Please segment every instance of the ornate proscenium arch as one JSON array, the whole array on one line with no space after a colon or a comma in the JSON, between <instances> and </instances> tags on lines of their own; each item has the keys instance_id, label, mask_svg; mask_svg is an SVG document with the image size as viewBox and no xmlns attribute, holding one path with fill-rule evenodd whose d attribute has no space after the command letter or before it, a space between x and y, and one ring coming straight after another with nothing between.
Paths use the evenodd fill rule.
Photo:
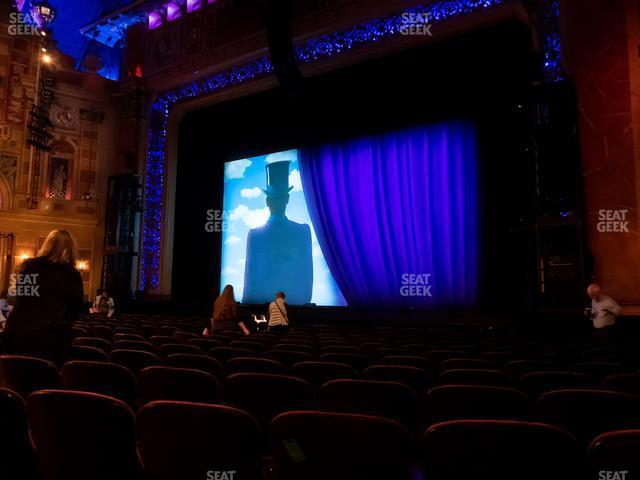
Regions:
<instances>
[{"instance_id":1,"label":"ornate proscenium arch","mask_svg":"<svg viewBox=\"0 0 640 480\"><path fill-rule=\"evenodd\" d=\"M171 110L176 104L208 95L231 86L235 86L273 73L273 66L267 57L262 57L222 72L204 78L161 94L151 107L146 165L143 220L143 240L141 256L141 274L140 289L145 290L158 290L160 278L161 241L164 210L166 145L168 121ZM296 47L296 59L301 64L309 64L324 59L337 56L362 46L400 35L407 29L407 16L427 16L430 25L516 1L512 0L441 0L416 7L396 14L357 25L349 29L311 39ZM560 37L558 29L558 0L549 0L546 11L542 19L542 26L544 30L543 49L544 56L543 67L547 81L555 82L562 79Z\"/></svg>"}]
</instances>

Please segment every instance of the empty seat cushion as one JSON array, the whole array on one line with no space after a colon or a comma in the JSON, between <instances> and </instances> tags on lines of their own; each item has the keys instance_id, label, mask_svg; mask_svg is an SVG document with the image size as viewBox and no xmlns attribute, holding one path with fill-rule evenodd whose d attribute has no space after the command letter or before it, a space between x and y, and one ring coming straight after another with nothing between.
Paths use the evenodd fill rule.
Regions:
<instances>
[{"instance_id":1,"label":"empty seat cushion","mask_svg":"<svg viewBox=\"0 0 640 480\"><path fill-rule=\"evenodd\" d=\"M273 457L275 478L282 480L380 480L409 480L411 473L411 458L412 438L408 431L395 421L372 416L321 412L288 412L280 415L273 420L270 430L270 444Z\"/></svg>"}]
</instances>

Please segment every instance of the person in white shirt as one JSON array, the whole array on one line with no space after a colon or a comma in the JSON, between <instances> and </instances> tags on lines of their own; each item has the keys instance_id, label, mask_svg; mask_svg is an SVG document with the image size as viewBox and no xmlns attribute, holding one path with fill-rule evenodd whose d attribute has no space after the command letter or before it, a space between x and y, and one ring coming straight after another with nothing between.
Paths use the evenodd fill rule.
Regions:
<instances>
[{"instance_id":1,"label":"person in white shirt","mask_svg":"<svg viewBox=\"0 0 640 480\"><path fill-rule=\"evenodd\" d=\"M602 293L600 286L594 283L589 285L587 289L587 293L591 299L591 318L594 328L599 336L604 338L609 336L614 328L616 323L616 317L622 313L622 307L611 297Z\"/></svg>"},{"instance_id":2,"label":"person in white shirt","mask_svg":"<svg viewBox=\"0 0 640 480\"><path fill-rule=\"evenodd\" d=\"M95 299L92 306L91 313L97 314L108 318L112 316L115 310L115 303L113 299L108 294L106 290L103 290Z\"/></svg>"},{"instance_id":3,"label":"person in white shirt","mask_svg":"<svg viewBox=\"0 0 640 480\"><path fill-rule=\"evenodd\" d=\"M282 292L278 292L274 301L269 306L269 319L268 324L269 330L278 331L285 331L289 329L289 322L285 300L285 294Z\"/></svg>"}]
</instances>

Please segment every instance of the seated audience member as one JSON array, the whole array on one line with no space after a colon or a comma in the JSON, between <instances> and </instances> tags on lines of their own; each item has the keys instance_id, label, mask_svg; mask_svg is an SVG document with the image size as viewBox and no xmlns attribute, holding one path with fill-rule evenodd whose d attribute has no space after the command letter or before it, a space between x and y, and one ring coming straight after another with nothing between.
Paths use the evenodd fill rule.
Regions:
<instances>
[{"instance_id":1,"label":"seated audience member","mask_svg":"<svg viewBox=\"0 0 640 480\"><path fill-rule=\"evenodd\" d=\"M275 299L269 306L269 320L268 322L269 330L278 331L285 331L289 329L289 320L285 300L285 294L282 292L277 292Z\"/></svg>"},{"instance_id":2,"label":"seated audience member","mask_svg":"<svg viewBox=\"0 0 640 480\"><path fill-rule=\"evenodd\" d=\"M239 316L238 309L238 304L235 300L233 286L231 285L226 285L219 297L215 300L213 309L212 318L211 334L232 330L241 330L245 335L249 335L249 330Z\"/></svg>"},{"instance_id":3,"label":"seated audience member","mask_svg":"<svg viewBox=\"0 0 640 480\"><path fill-rule=\"evenodd\" d=\"M7 353L39 357L61 364L68 355L72 343L71 324L79 318L83 305L83 284L81 274L75 267L77 256L77 249L75 241L71 234L65 230L54 230L47 237L35 258L28 259L23 262L16 280L11 289L11 296L15 298L15 306L7 322L4 338L5 349Z\"/></svg>"},{"instance_id":4,"label":"seated audience member","mask_svg":"<svg viewBox=\"0 0 640 480\"><path fill-rule=\"evenodd\" d=\"M5 289L0 294L0 331L4 331L6 328L6 323L8 318L10 314L13 309L13 305L9 304L9 290Z\"/></svg>"},{"instance_id":5,"label":"seated audience member","mask_svg":"<svg viewBox=\"0 0 640 480\"><path fill-rule=\"evenodd\" d=\"M108 294L107 290L102 290L94 300L93 305L91 309L91 313L101 316L109 318L114 314L115 308L115 303L113 299Z\"/></svg>"},{"instance_id":6,"label":"seated audience member","mask_svg":"<svg viewBox=\"0 0 640 480\"><path fill-rule=\"evenodd\" d=\"M611 297L602 293L600 286L594 283L589 285L587 289L587 293L591 299L591 319L597 336L603 340L611 340L615 337L614 332L616 321L616 317L622 313L622 307Z\"/></svg>"}]
</instances>

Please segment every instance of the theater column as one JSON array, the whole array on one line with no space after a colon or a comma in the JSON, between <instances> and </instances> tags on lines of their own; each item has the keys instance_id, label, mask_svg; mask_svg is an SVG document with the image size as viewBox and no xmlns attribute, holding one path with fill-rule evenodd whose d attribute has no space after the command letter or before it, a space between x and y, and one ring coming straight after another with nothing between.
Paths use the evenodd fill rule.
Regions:
<instances>
[{"instance_id":1,"label":"theater column","mask_svg":"<svg viewBox=\"0 0 640 480\"><path fill-rule=\"evenodd\" d=\"M640 94L638 79L640 72L638 55L639 31L638 0L560 0L564 57L568 73L575 84L578 100L581 157L584 181L588 243L594 256L596 280L614 297L628 306L627 312L634 313L633 305L640 307L640 243L638 228L638 207L640 200Z\"/></svg>"}]
</instances>

